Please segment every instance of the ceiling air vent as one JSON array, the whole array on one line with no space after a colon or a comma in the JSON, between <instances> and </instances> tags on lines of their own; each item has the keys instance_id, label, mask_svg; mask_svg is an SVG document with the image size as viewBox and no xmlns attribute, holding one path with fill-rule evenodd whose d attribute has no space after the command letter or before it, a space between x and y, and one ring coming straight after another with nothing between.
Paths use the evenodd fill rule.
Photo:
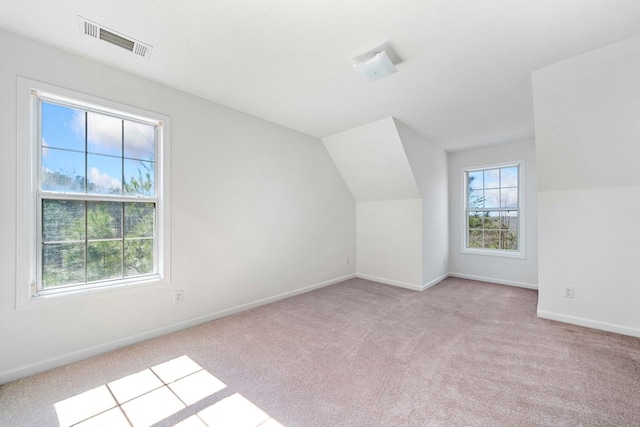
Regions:
<instances>
[{"instance_id":1,"label":"ceiling air vent","mask_svg":"<svg viewBox=\"0 0 640 427\"><path fill-rule=\"evenodd\" d=\"M152 50L151 46L138 41L132 38L118 33L80 16L78 16L78 28L79 32L93 38L102 40L127 50L137 55L148 59L150 57Z\"/></svg>"}]
</instances>

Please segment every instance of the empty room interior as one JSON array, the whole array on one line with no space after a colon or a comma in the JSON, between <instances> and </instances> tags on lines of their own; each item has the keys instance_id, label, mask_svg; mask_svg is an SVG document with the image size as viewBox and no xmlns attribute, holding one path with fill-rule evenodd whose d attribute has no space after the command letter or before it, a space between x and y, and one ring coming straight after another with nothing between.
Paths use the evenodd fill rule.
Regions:
<instances>
[{"instance_id":1,"label":"empty room interior","mask_svg":"<svg viewBox=\"0 0 640 427\"><path fill-rule=\"evenodd\" d=\"M0 211L0 426L411 426L640 425L640 282L637 267L640 207L640 2L634 0L399 1L148 1L0 0L0 170L5 208Z\"/></svg>"}]
</instances>

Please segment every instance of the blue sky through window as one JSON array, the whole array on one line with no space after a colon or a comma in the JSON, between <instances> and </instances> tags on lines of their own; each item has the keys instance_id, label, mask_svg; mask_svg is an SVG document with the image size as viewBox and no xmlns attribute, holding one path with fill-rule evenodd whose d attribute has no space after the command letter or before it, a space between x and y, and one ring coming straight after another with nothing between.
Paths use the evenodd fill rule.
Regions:
<instances>
[{"instance_id":1,"label":"blue sky through window","mask_svg":"<svg viewBox=\"0 0 640 427\"><path fill-rule=\"evenodd\" d=\"M46 102L42 102L42 154L43 190L54 191L144 195L154 195L154 176L155 130L153 126L107 115ZM133 178L151 182L151 189L133 190L124 188L123 183L130 183ZM88 183L85 187L85 178Z\"/></svg>"},{"instance_id":2,"label":"blue sky through window","mask_svg":"<svg viewBox=\"0 0 640 427\"><path fill-rule=\"evenodd\" d=\"M482 206L473 206L477 208L483 207L486 208L518 208L518 166L511 166L500 168L490 169L468 172L469 200L481 201Z\"/></svg>"}]
</instances>

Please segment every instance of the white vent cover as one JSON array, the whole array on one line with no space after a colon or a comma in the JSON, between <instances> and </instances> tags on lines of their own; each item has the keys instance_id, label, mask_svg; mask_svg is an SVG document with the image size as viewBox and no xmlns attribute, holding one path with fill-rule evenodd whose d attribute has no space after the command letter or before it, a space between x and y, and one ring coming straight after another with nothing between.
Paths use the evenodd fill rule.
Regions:
<instances>
[{"instance_id":1,"label":"white vent cover","mask_svg":"<svg viewBox=\"0 0 640 427\"><path fill-rule=\"evenodd\" d=\"M118 33L85 18L81 16L78 16L78 31L83 34L93 38L102 40L110 43L127 50L137 55L148 59L150 56L153 48L149 45L136 40L130 37Z\"/></svg>"}]
</instances>

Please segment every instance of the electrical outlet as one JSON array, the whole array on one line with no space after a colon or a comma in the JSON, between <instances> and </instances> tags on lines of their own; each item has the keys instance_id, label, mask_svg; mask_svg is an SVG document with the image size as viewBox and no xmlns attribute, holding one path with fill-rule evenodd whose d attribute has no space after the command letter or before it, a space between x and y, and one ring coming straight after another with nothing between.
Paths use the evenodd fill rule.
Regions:
<instances>
[{"instance_id":1,"label":"electrical outlet","mask_svg":"<svg viewBox=\"0 0 640 427\"><path fill-rule=\"evenodd\" d=\"M177 290L175 291L174 292L174 304L177 303L182 303L183 301L183 290Z\"/></svg>"},{"instance_id":2,"label":"electrical outlet","mask_svg":"<svg viewBox=\"0 0 640 427\"><path fill-rule=\"evenodd\" d=\"M564 290L564 295L562 295L566 298L574 298L574 288L572 287L566 287Z\"/></svg>"},{"instance_id":3,"label":"electrical outlet","mask_svg":"<svg viewBox=\"0 0 640 427\"><path fill-rule=\"evenodd\" d=\"M447 264L447 260L446 256L443 260L443 266L446 266Z\"/></svg>"},{"instance_id":4,"label":"electrical outlet","mask_svg":"<svg viewBox=\"0 0 640 427\"><path fill-rule=\"evenodd\" d=\"M346 264L347 266L350 262L350 258L348 256L346 259Z\"/></svg>"}]
</instances>

